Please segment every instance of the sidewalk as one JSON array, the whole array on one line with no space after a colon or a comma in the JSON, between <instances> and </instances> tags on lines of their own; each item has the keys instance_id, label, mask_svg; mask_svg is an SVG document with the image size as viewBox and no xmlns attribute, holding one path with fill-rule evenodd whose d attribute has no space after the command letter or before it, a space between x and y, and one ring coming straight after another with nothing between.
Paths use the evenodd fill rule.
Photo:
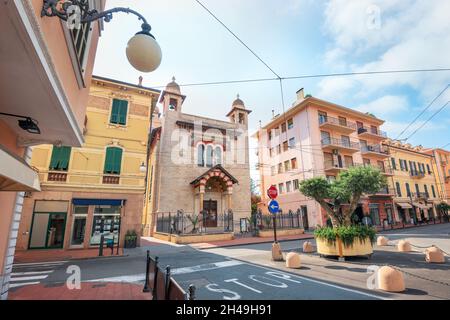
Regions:
<instances>
[{"instance_id":1,"label":"sidewalk","mask_svg":"<svg viewBox=\"0 0 450 320\"><path fill-rule=\"evenodd\" d=\"M206 249L222 247L226 247L239 246L249 244L271 243L274 241L273 237L266 238L260 237L250 237L246 238L236 238L232 240L222 241L215 241L200 243L194 243L189 245L192 247L201 250ZM278 242L297 240L313 239L314 238L313 234L306 233L301 235L281 236L277 237Z\"/></svg>"},{"instance_id":2,"label":"sidewalk","mask_svg":"<svg viewBox=\"0 0 450 320\"><path fill-rule=\"evenodd\" d=\"M152 296L151 293L142 293L143 287L142 285L126 283L103 283L82 282L80 291L79 289L69 290L65 283L48 285L41 284L22 287L15 289L10 289L8 300L151 300Z\"/></svg>"},{"instance_id":3,"label":"sidewalk","mask_svg":"<svg viewBox=\"0 0 450 320\"><path fill-rule=\"evenodd\" d=\"M98 256L99 251L96 247L95 249L76 249L68 250L58 249L36 250L23 250L15 252L14 263L25 263L46 262L58 260L74 260L83 259L102 258ZM103 253L103 257L111 257L111 249L107 248L104 248ZM117 248L114 248L114 257L119 257L124 256L123 250L121 247L119 250L119 255L116 255L117 251Z\"/></svg>"}]
</instances>

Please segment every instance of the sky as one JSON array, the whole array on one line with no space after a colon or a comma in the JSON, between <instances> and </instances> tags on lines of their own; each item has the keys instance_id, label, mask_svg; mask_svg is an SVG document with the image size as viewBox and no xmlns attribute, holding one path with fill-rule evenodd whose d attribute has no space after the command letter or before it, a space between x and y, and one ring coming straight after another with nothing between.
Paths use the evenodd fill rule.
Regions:
<instances>
[{"instance_id":1,"label":"sky","mask_svg":"<svg viewBox=\"0 0 450 320\"><path fill-rule=\"evenodd\" d=\"M336 73L409 69L450 68L450 1L445 0L206 0L200 0L213 12L281 77ZM179 84L263 78L274 78L273 74L215 20L194 0L107 0L107 8L120 6L132 8L146 17L152 27L152 32L161 47L163 55L161 66L155 72L143 74L133 69L126 59L125 48L130 37L140 30L140 23L135 16L116 12L111 22L105 24L98 48L94 74L137 84L139 76L144 76L144 86L162 89L174 75ZM350 77L324 77L283 81L285 109L289 108L295 100L295 92L302 87L305 93L344 106L371 113L386 121L382 128L390 138L396 138L406 127L450 82L450 72L435 72L381 75L362 75ZM272 117L272 109L278 115L283 109L279 85L277 81L187 87L181 87L182 93L187 96L182 112L226 120L226 115L238 93L248 109L252 110L249 120L250 135L256 131L260 120L264 126ZM408 137L450 99L450 87L400 138L413 145L422 145L426 147L441 147L450 143L450 104L414 134ZM252 176L256 180L260 179L254 165L257 161L255 140L250 142Z\"/></svg>"}]
</instances>

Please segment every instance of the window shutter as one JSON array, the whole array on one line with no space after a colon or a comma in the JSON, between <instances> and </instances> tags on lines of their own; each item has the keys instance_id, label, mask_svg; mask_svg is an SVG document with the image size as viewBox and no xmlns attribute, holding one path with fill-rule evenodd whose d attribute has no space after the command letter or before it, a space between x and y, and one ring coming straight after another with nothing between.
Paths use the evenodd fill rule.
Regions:
<instances>
[{"instance_id":1,"label":"window shutter","mask_svg":"<svg viewBox=\"0 0 450 320\"><path fill-rule=\"evenodd\" d=\"M122 153L122 149L118 148L113 148L115 149L114 152L113 169L113 173L118 174L120 174L121 168Z\"/></svg>"},{"instance_id":2,"label":"window shutter","mask_svg":"<svg viewBox=\"0 0 450 320\"><path fill-rule=\"evenodd\" d=\"M112 107L111 116L110 122L113 123L118 123L118 117L120 106L120 100L114 99L113 98L113 103Z\"/></svg>"},{"instance_id":3,"label":"window shutter","mask_svg":"<svg viewBox=\"0 0 450 320\"><path fill-rule=\"evenodd\" d=\"M49 169L52 170L56 169L58 166L60 155L60 151L61 151L59 147L55 147L54 145L52 152L51 160Z\"/></svg>"},{"instance_id":4,"label":"window shutter","mask_svg":"<svg viewBox=\"0 0 450 320\"><path fill-rule=\"evenodd\" d=\"M124 125L126 124L126 120L128 104L128 101L124 100L121 100L120 103L120 105L118 113L118 123Z\"/></svg>"},{"instance_id":5,"label":"window shutter","mask_svg":"<svg viewBox=\"0 0 450 320\"><path fill-rule=\"evenodd\" d=\"M68 168L71 152L71 147L61 147L60 154L59 165L59 169L66 171L68 170Z\"/></svg>"},{"instance_id":6,"label":"window shutter","mask_svg":"<svg viewBox=\"0 0 450 320\"><path fill-rule=\"evenodd\" d=\"M112 164L113 156L112 158L113 148L107 148L106 153L104 169L104 173L111 173L112 169Z\"/></svg>"}]
</instances>

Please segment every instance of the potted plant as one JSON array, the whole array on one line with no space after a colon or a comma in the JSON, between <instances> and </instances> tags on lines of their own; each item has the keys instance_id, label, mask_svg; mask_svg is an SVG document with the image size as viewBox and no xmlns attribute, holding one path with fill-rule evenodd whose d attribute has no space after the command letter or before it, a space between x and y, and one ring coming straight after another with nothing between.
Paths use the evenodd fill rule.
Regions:
<instances>
[{"instance_id":1,"label":"potted plant","mask_svg":"<svg viewBox=\"0 0 450 320\"><path fill-rule=\"evenodd\" d=\"M300 185L300 190L303 194L316 200L327 214L331 222L331 226L318 227L314 234L316 239L318 253L322 255L343 257L348 256L370 256L373 252L373 243L375 239L376 230L369 226L359 225L355 225L352 220L352 215L357 207L361 197L365 194L374 194L386 186L386 179L379 169L369 166L362 167L353 167L339 174L336 180L330 181L322 177L317 177L302 181Z\"/></svg>"},{"instance_id":2,"label":"potted plant","mask_svg":"<svg viewBox=\"0 0 450 320\"><path fill-rule=\"evenodd\" d=\"M187 215L188 220L192 223L193 228L191 232L193 234L198 232L197 225L199 222L199 215L197 214L193 214L191 215Z\"/></svg>"},{"instance_id":3,"label":"potted plant","mask_svg":"<svg viewBox=\"0 0 450 320\"><path fill-rule=\"evenodd\" d=\"M138 236L135 230L128 230L125 236L125 241L124 248L136 248L137 244L137 238Z\"/></svg>"}]
</instances>

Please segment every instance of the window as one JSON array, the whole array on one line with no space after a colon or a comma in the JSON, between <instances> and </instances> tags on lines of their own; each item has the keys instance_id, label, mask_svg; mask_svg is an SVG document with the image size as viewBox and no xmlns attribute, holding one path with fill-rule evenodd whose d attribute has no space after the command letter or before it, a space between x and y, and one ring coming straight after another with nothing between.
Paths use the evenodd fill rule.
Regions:
<instances>
[{"instance_id":1,"label":"window","mask_svg":"<svg viewBox=\"0 0 450 320\"><path fill-rule=\"evenodd\" d=\"M285 172L286 172L290 171L291 167L290 169L290 161L288 160L284 162L284 164Z\"/></svg>"},{"instance_id":2,"label":"window","mask_svg":"<svg viewBox=\"0 0 450 320\"><path fill-rule=\"evenodd\" d=\"M426 165L428 174L430 174L430 176L432 172L431 172L429 164Z\"/></svg>"},{"instance_id":3,"label":"window","mask_svg":"<svg viewBox=\"0 0 450 320\"><path fill-rule=\"evenodd\" d=\"M434 185L431 185L432 192L433 198L436 198L436 195Z\"/></svg>"},{"instance_id":4,"label":"window","mask_svg":"<svg viewBox=\"0 0 450 320\"><path fill-rule=\"evenodd\" d=\"M269 151L269 156L272 157L273 155L273 148L270 148Z\"/></svg>"},{"instance_id":5,"label":"window","mask_svg":"<svg viewBox=\"0 0 450 320\"><path fill-rule=\"evenodd\" d=\"M222 163L222 152L221 148L217 146L214 151L214 165L221 165Z\"/></svg>"},{"instance_id":6,"label":"window","mask_svg":"<svg viewBox=\"0 0 450 320\"><path fill-rule=\"evenodd\" d=\"M292 129L294 125L292 117L290 120L289 118L287 122L288 126L288 129Z\"/></svg>"},{"instance_id":7,"label":"window","mask_svg":"<svg viewBox=\"0 0 450 320\"><path fill-rule=\"evenodd\" d=\"M397 170L396 163L396 162L395 158L391 158L392 168L393 170Z\"/></svg>"},{"instance_id":8,"label":"window","mask_svg":"<svg viewBox=\"0 0 450 320\"><path fill-rule=\"evenodd\" d=\"M280 163L278 165L278 173L283 173L283 165L284 164Z\"/></svg>"},{"instance_id":9,"label":"window","mask_svg":"<svg viewBox=\"0 0 450 320\"><path fill-rule=\"evenodd\" d=\"M70 246L73 247L77 246L82 246L84 242L85 234L85 230L87 218L88 210L88 206L74 206L73 211L73 218L71 234L71 239Z\"/></svg>"},{"instance_id":10,"label":"window","mask_svg":"<svg viewBox=\"0 0 450 320\"><path fill-rule=\"evenodd\" d=\"M204 157L205 147L203 144L199 144L197 148L197 163L199 167L204 167L205 165L205 161Z\"/></svg>"},{"instance_id":11,"label":"window","mask_svg":"<svg viewBox=\"0 0 450 320\"><path fill-rule=\"evenodd\" d=\"M418 196L420 192L420 189L418 184L415 184L416 195Z\"/></svg>"},{"instance_id":12,"label":"window","mask_svg":"<svg viewBox=\"0 0 450 320\"><path fill-rule=\"evenodd\" d=\"M297 179L293 180L293 184L294 190L298 190L299 188L299 181L300 180Z\"/></svg>"},{"instance_id":13,"label":"window","mask_svg":"<svg viewBox=\"0 0 450 320\"><path fill-rule=\"evenodd\" d=\"M279 192L280 194L284 193L284 185L285 184L281 183L279 185Z\"/></svg>"},{"instance_id":14,"label":"window","mask_svg":"<svg viewBox=\"0 0 450 320\"><path fill-rule=\"evenodd\" d=\"M331 142L330 133L325 131L321 131L321 143L324 144L330 144Z\"/></svg>"},{"instance_id":15,"label":"window","mask_svg":"<svg viewBox=\"0 0 450 320\"><path fill-rule=\"evenodd\" d=\"M118 239L118 235L120 223L120 217L121 207L119 206L105 205L95 206L93 219L92 232L90 242L91 245L95 245L100 243L101 234L103 233L106 239L114 238L114 242L117 243Z\"/></svg>"},{"instance_id":16,"label":"window","mask_svg":"<svg viewBox=\"0 0 450 320\"><path fill-rule=\"evenodd\" d=\"M396 187L397 195L398 197L402 197L400 183L398 182L396 182Z\"/></svg>"},{"instance_id":17,"label":"window","mask_svg":"<svg viewBox=\"0 0 450 320\"><path fill-rule=\"evenodd\" d=\"M128 106L128 101L125 100L113 99L112 110L111 112L110 123L115 124L126 125L127 112Z\"/></svg>"},{"instance_id":18,"label":"window","mask_svg":"<svg viewBox=\"0 0 450 320\"><path fill-rule=\"evenodd\" d=\"M427 198L428 196L429 198L429 194L427 185L424 185L424 190Z\"/></svg>"},{"instance_id":19,"label":"window","mask_svg":"<svg viewBox=\"0 0 450 320\"><path fill-rule=\"evenodd\" d=\"M362 152L363 151L368 151L368 145L366 140L360 140L360 144Z\"/></svg>"},{"instance_id":20,"label":"window","mask_svg":"<svg viewBox=\"0 0 450 320\"><path fill-rule=\"evenodd\" d=\"M271 166L271 175L276 175L277 173L277 167L275 166Z\"/></svg>"},{"instance_id":21,"label":"window","mask_svg":"<svg viewBox=\"0 0 450 320\"><path fill-rule=\"evenodd\" d=\"M292 159L291 160L291 168L293 169L297 169L297 160L298 159L294 158Z\"/></svg>"},{"instance_id":22,"label":"window","mask_svg":"<svg viewBox=\"0 0 450 320\"><path fill-rule=\"evenodd\" d=\"M345 167L350 167L354 166L353 157L351 156L344 156Z\"/></svg>"},{"instance_id":23,"label":"window","mask_svg":"<svg viewBox=\"0 0 450 320\"><path fill-rule=\"evenodd\" d=\"M370 159L366 158L363 158L363 162L364 166L370 166L371 164L371 163Z\"/></svg>"},{"instance_id":24,"label":"window","mask_svg":"<svg viewBox=\"0 0 450 320\"><path fill-rule=\"evenodd\" d=\"M358 129L363 129L364 127L363 123L359 121L356 122L356 123L358 131L359 133L360 130Z\"/></svg>"},{"instance_id":25,"label":"window","mask_svg":"<svg viewBox=\"0 0 450 320\"><path fill-rule=\"evenodd\" d=\"M286 192L288 193L292 191L292 183L291 181L287 181L286 184Z\"/></svg>"},{"instance_id":26,"label":"window","mask_svg":"<svg viewBox=\"0 0 450 320\"><path fill-rule=\"evenodd\" d=\"M280 134L279 129L279 127L275 128L274 129L274 135L275 137L279 135Z\"/></svg>"},{"instance_id":27,"label":"window","mask_svg":"<svg viewBox=\"0 0 450 320\"><path fill-rule=\"evenodd\" d=\"M403 160L404 164L404 168L406 172L407 171L410 170L408 168L408 164L406 160Z\"/></svg>"},{"instance_id":28,"label":"window","mask_svg":"<svg viewBox=\"0 0 450 320\"><path fill-rule=\"evenodd\" d=\"M369 206L370 216L374 225L380 225L381 223L380 224L379 208L378 204L369 204Z\"/></svg>"},{"instance_id":29,"label":"window","mask_svg":"<svg viewBox=\"0 0 450 320\"><path fill-rule=\"evenodd\" d=\"M87 55L87 50L90 31L91 27L91 23L81 23L79 28L74 28L70 30L71 35L75 51L79 65L82 70L82 73L84 73L85 64Z\"/></svg>"},{"instance_id":30,"label":"window","mask_svg":"<svg viewBox=\"0 0 450 320\"><path fill-rule=\"evenodd\" d=\"M113 147L108 147L106 150L106 155L104 169L104 173L111 174L120 174L121 170L122 153L122 149L121 148Z\"/></svg>"},{"instance_id":31,"label":"window","mask_svg":"<svg viewBox=\"0 0 450 320\"><path fill-rule=\"evenodd\" d=\"M371 125L370 129L372 134L378 134L378 128L375 126Z\"/></svg>"},{"instance_id":32,"label":"window","mask_svg":"<svg viewBox=\"0 0 450 320\"><path fill-rule=\"evenodd\" d=\"M289 148L294 149L295 147L295 138L291 138L290 140L289 138Z\"/></svg>"},{"instance_id":33,"label":"window","mask_svg":"<svg viewBox=\"0 0 450 320\"><path fill-rule=\"evenodd\" d=\"M286 123L282 123L284 124L281 124L281 131L282 133L286 132Z\"/></svg>"},{"instance_id":34,"label":"window","mask_svg":"<svg viewBox=\"0 0 450 320\"><path fill-rule=\"evenodd\" d=\"M410 197L411 195L411 193L409 183L407 183L405 184L407 196Z\"/></svg>"},{"instance_id":35,"label":"window","mask_svg":"<svg viewBox=\"0 0 450 320\"><path fill-rule=\"evenodd\" d=\"M64 147L66 146L58 147L54 146L52 151L52 155L50 163L49 170L62 171L67 171L68 169L71 152L71 147Z\"/></svg>"},{"instance_id":36,"label":"window","mask_svg":"<svg viewBox=\"0 0 450 320\"><path fill-rule=\"evenodd\" d=\"M404 161L405 160L399 159L400 169L402 171L404 171L405 170Z\"/></svg>"},{"instance_id":37,"label":"window","mask_svg":"<svg viewBox=\"0 0 450 320\"><path fill-rule=\"evenodd\" d=\"M327 122L327 113L325 112L319 111L318 114L319 124L323 124L323 123Z\"/></svg>"},{"instance_id":38,"label":"window","mask_svg":"<svg viewBox=\"0 0 450 320\"><path fill-rule=\"evenodd\" d=\"M350 147L350 140L349 136L341 136L342 145L348 147Z\"/></svg>"},{"instance_id":39,"label":"window","mask_svg":"<svg viewBox=\"0 0 450 320\"><path fill-rule=\"evenodd\" d=\"M347 119L344 117L340 116L338 117L339 125L343 126L347 126Z\"/></svg>"},{"instance_id":40,"label":"window","mask_svg":"<svg viewBox=\"0 0 450 320\"><path fill-rule=\"evenodd\" d=\"M281 154L281 145L278 145L277 148L277 154Z\"/></svg>"},{"instance_id":41,"label":"window","mask_svg":"<svg viewBox=\"0 0 450 320\"><path fill-rule=\"evenodd\" d=\"M169 104L169 110L176 111L177 109L177 99L171 98L170 97Z\"/></svg>"},{"instance_id":42,"label":"window","mask_svg":"<svg viewBox=\"0 0 450 320\"><path fill-rule=\"evenodd\" d=\"M268 140L271 141L272 139L272 131L269 130L268 133Z\"/></svg>"},{"instance_id":43,"label":"window","mask_svg":"<svg viewBox=\"0 0 450 320\"><path fill-rule=\"evenodd\" d=\"M288 146L288 141L284 141L283 144L283 152L284 152L288 151L289 147Z\"/></svg>"},{"instance_id":44,"label":"window","mask_svg":"<svg viewBox=\"0 0 450 320\"><path fill-rule=\"evenodd\" d=\"M206 166L208 167L212 167L213 165L213 147L210 145L209 144L206 148Z\"/></svg>"}]
</instances>

